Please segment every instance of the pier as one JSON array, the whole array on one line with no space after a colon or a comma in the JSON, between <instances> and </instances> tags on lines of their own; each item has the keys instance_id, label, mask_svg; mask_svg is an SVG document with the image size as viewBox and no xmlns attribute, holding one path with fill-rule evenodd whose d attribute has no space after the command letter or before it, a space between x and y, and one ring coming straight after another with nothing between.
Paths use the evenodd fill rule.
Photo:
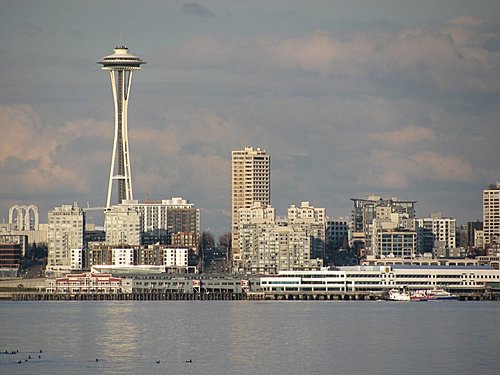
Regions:
<instances>
[{"instance_id":1,"label":"pier","mask_svg":"<svg viewBox=\"0 0 500 375\"><path fill-rule=\"evenodd\" d=\"M167 292L135 293L112 293L106 294L102 293L74 294L56 294L40 292L25 292L0 292L0 300L29 301L245 301L243 300L252 301L376 301L385 299L382 293L378 292L260 292L256 291L243 293L233 292L189 293ZM473 293L459 294L458 301L500 301L500 292L494 292L492 293Z\"/></svg>"},{"instance_id":2,"label":"pier","mask_svg":"<svg viewBox=\"0 0 500 375\"><path fill-rule=\"evenodd\" d=\"M175 292L157 293L111 293L107 294L101 293L62 294L57 294L34 292L20 292L10 294L3 299L9 299L17 301L200 301L204 300L209 301L216 301L243 300L247 299L245 293L191 293L179 293Z\"/></svg>"},{"instance_id":3,"label":"pier","mask_svg":"<svg viewBox=\"0 0 500 375\"><path fill-rule=\"evenodd\" d=\"M296 301L294 300L303 301L315 301L313 300L322 301L374 301L382 299L382 292L290 292L247 292L247 300L281 300Z\"/></svg>"}]
</instances>

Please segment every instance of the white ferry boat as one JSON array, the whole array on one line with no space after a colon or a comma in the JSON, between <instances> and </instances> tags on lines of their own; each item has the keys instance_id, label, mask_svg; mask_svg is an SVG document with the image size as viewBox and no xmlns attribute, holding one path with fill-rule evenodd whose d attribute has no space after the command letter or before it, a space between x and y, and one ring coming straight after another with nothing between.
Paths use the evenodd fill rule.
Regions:
<instances>
[{"instance_id":1,"label":"white ferry boat","mask_svg":"<svg viewBox=\"0 0 500 375\"><path fill-rule=\"evenodd\" d=\"M390 291L389 289L388 300L393 301L410 301L411 299L409 292L401 291L398 289L391 289Z\"/></svg>"}]
</instances>

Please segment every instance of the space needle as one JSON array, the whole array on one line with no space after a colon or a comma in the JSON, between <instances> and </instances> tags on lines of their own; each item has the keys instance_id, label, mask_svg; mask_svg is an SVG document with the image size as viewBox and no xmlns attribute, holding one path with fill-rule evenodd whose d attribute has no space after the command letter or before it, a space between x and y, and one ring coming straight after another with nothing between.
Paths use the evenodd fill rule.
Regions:
<instances>
[{"instance_id":1,"label":"space needle","mask_svg":"<svg viewBox=\"0 0 500 375\"><path fill-rule=\"evenodd\" d=\"M147 63L140 58L130 53L128 48L121 41L120 46L115 48L113 54L104 57L97 63L102 65L102 69L109 71L110 75L113 95L115 124L113 148L108 187L106 209L111 208L111 198L113 187L113 181L117 180L118 186L118 204L125 200L129 200L133 199L132 181L131 174L130 154L128 140L128 127L127 112L133 71L141 70L141 64Z\"/></svg>"}]
</instances>

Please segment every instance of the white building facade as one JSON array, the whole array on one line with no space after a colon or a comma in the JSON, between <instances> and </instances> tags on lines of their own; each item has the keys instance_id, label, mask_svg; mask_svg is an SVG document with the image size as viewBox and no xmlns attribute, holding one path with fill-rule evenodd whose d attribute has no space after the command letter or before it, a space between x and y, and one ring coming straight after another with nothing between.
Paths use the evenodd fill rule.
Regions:
<instances>
[{"instance_id":1,"label":"white building facade","mask_svg":"<svg viewBox=\"0 0 500 375\"><path fill-rule=\"evenodd\" d=\"M169 245L172 244L172 236L178 233L189 233L191 237L191 243L197 246L200 234L200 210L187 200L179 197L158 201L151 201L141 202L137 200L124 200L120 205L112 207L127 207L139 213L140 226L142 235L141 240L141 244L152 244L157 243Z\"/></svg>"},{"instance_id":2,"label":"white building facade","mask_svg":"<svg viewBox=\"0 0 500 375\"><path fill-rule=\"evenodd\" d=\"M140 213L138 209L132 206L120 204L112 206L105 211L105 221L106 243L110 245L141 245L142 222Z\"/></svg>"},{"instance_id":3,"label":"white building facade","mask_svg":"<svg viewBox=\"0 0 500 375\"><path fill-rule=\"evenodd\" d=\"M83 259L84 250L80 248L76 248L78 249L71 249L70 252L70 266L71 270L83 270L84 266Z\"/></svg>"},{"instance_id":4,"label":"white building facade","mask_svg":"<svg viewBox=\"0 0 500 375\"><path fill-rule=\"evenodd\" d=\"M134 265L134 249L132 248L113 248L112 251L112 259L111 264L117 266L130 266Z\"/></svg>"},{"instance_id":5,"label":"white building facade","mask_svg":"<svg viewBox=\"0 0 500 375\"><path fill-rule=\"evenodd\" d=\"M75 204L71 205L65 205L55 208L48 213L48 252L47 271L67 271L71 269L72 265L72 259L71 255L73 249L83 249L85 218L84 211Z\"/></svg>"},{"instance_id":6,"label":"white building facade","mask_svg":"<svg viewBox=\"0 0 500 375\"><path fill-rule=\"evenodd\" d=\"M165 248L163 253L164 259L164 265L168 268L174 267L177 268L188 268L188 248Z\"/></svg>"},{"instance_id":7,"label":"white building facade","mask_svg":"<svg viewBox=\"0 0 500 375\"><path fill-rule=\"evenodd\" d=\"M417 229L419 236L419 252L432 252L433 248L455 249L456 245L456 219L450 218L442 217L441 213L432 213L429 217L416 219ZM430 241L425 241L427 237ZM432 248L428 249L430 245Z\"/></svg>"},{"instance_id":8,"label":"white building facade","mask_svg":"<svg viewBox=\"0 0 500 375\"><path fill-rule=\"evenodd\" d=\"M363 291L382 292L397 288L404 288L410 290L418 290L440 288L445 288L453 292L464 293L483 291L491 284L498 284L500 280L500 271L491 267L483 266L421 266L388 265L384 266L366 266L340 267L335 270L305 271L282 271L276 276L261 277L260 282L261 289L266 292L350 292Z\"/></svg>"},{"instance_id":9,"label":"white building facade","mask_svg":"<svg viewBox=\"0 0 500 375\"><path fill-rule=\"evenodd\" d=\"M301 210L294 206L290 207L291 218L286 221L276 220L274 208L256 203L249 209L239 209L240 217L240 253L241 259L240 263L235 262L235 271L252 274L275 274L282 270L310 270L319 269L323 264L321 256L324 255L326 222L324 209L316 209L304 201Z\"/></svg>"}]
</instances>

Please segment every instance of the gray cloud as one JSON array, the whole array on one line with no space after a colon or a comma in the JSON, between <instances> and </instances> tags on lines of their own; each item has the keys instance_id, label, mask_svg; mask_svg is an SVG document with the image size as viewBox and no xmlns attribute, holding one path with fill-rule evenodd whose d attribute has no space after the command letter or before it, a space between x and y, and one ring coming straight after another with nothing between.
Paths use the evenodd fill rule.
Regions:
<instances>
[{"instance_id":1,"label":"gray cloud","mask_svg":"<svg viewBox=\"0 0 500 375\"><path fill-rule=\"evenodd\" d=\"M195 66L217 67L221 69L235 69L240 72L271 71L273 75L296 74L318 74L322 77L336 77L340 75L354 79L375 79L394 84L413 84L429 86L446 91L473 91L488 92L500 90L500 82L490 79L491 75L500 75L500 55L491 51L495 42L487 42L500 38L500 30L485 19L466 17L459 17L437 27L425 26L384 33L373 34L368 32L354 34L348 38L339 36L325 30L318 30L299 36L283 38L277 35L259 35L251 38L239 36L223 37L203 35L194 37L182 46L179 52L183 62ZM484 49L485 42L492 48Z\"/></svg>"},{"instance_id":2,"label":"gray cloud","mask_svg":"<svg viewBox=\"0 0 500 375\"><path fill-rule=\"evenodd\" d=\"M16 24L13 28L14 33L18 33L24 36L30 37L34 37L39 36L44 32L43 28L39 26L32 23L24 22L25 23L20 23Z\"/></svg>"},{"instance_id":3,"label":"gray cloud","mask_svg":"<svg viewBox=\"0 0 500 375\"><path fill-rule=\"evenodd\" d=\"M186 22L186 17L179 17L179 4L156 6L164 12L153 12L145 7L135 8L137 19L156 19L146 29L125 23L129 47L148 62L143 71L135 73L129 110L129 133L135 198L160 199L178 195L188 199L202 209L202 226L221 233L230 229L230 151L250 145L265 148L272 156L272 202L281 214L291 204L306 200L327 208L329 216L350 215L351 198L373 193L418 200L418 214L439 211L463 221L481 216L481 189L499 178L500 56L494 45L499 36L498 19L452 15L425 23L406 15L406 20L386 17L391 26L383 27L372 21L386 16L360 15L355 24L346 19L340 26L324 15L331 11L330 5L288 5L302 20L292 24L282 3L269 11L250 2L224 3L232 15L217 23ZM0 33L7 42L2 44L0 90L0 213L3 217L12 203L33 202L43 211L75 200L97 206L103 204L109 171L114 115L108 78L94 62L113 48L117 38L103 39L102 35L112 35L116 27L95 14L73 17L74 9L58 9L57 18L40 24L44 32L26 48L25 37L13 32L12 25L32 22L45 8L34 3L31 18L20 12L12 22L3 12ZM82 30L78 44L62 30ZM124 19L131 13L124 8L117 11ZM336 7L335 21L342 17L342 7ZM282 12L278 24L273 15Z\"/></svg>"},{"instance_id":4,"label":"gray cloud","mask_svg":"<svg viewBox=\"0 0 500 375\"><path fill-rule=\"evenodd\" d=\"M189 15L191 15L203 17L215 17L215 14L209 9L199 4L194 2L189 2L191 3L187 3L183 4L182 9L183 12Z\"/></svg>"}]
</instances>

